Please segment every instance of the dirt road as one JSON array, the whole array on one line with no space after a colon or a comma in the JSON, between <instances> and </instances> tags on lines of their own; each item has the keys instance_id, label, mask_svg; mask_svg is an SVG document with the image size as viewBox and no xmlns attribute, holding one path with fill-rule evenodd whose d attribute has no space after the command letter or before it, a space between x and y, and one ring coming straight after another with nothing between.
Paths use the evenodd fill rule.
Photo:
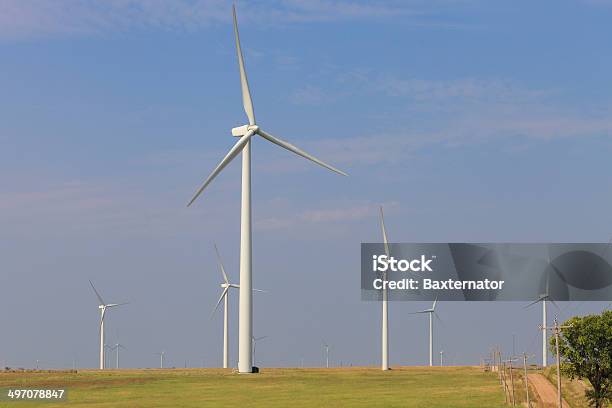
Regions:
<instances>
[{"instance_id":1,"label":"dirt road","mask_svg":"<svg viewBox=\"0 0 612 408\"><path fill-rule=\"evenodd\" d=\"M556 387L551 384L543 375L539 374L528 374L528 378L538 394L539 400L543 403L540 405L533 405L536 406L546 408L557 408L557 391ZM569 404L563 399L563 408L570 408Z\"/></svg>"}]
</instances>

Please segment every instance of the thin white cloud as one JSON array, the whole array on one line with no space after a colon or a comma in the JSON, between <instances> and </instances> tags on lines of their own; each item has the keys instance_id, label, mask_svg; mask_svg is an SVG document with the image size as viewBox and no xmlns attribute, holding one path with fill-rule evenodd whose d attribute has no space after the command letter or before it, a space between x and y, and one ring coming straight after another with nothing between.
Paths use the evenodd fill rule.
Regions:
<instances>
[{"instance_id":1,"label":"thin white cloud","mask_svg":"<svg viewBox=\"0 0 612 408\"><path fill-rule=\"evenodd\" d=\"M224 0L95 0L88 1L75 0L2 0L0 4L0 39L36 38L50 36L94 34L141 29L193 30L221 22L229 22L231 2ZM239 17L241 21L248 21L285 23L334 21L346 19L375 18L387 18L420 14L401 2L374 1L369 3L344 0L327 1L319 0L280 0L269 3L239 3ZM423 9L425 2L415 2Z\"/></svg>"},{"instance_id":2,"label":"thin white cloud","mask_svg":"<svg viewBox=\"0 0 612 408\"><path fill-rule=\"evenodd\" d=\"M380 204L365 202L351 203L336 207L321 208L313 210L302 210L296 214L290 213L261 218L255 221L255 228L262 230L275 230L292 228L298 225L313 224L323 224L351 222L378 216L379 208L381 204L385 209L393 211L399 204L396 202L388 202Z\"/></svg>"}]
</instances>

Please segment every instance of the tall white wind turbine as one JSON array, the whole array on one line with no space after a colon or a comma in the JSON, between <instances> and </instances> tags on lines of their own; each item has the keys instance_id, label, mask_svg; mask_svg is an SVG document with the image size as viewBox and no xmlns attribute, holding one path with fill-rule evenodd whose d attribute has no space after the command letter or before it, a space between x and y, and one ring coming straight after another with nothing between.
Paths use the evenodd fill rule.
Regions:
<instances>
[{"instance_id":1,"label":"tall white wind turbine","mask_svg":"<svg viewBox=\"0 0 612 408\"><path fill-rule=\"evenodd\" d=\"M425 313L429 314L429 365L433 367L433 318L434 314L439 320L438 314L434 311L437 303L437 299L435 299L431 308L411 313L412 314L420 314Z\"/></svg>"},{"instance_id":2,"label":"tall white wind turbine","mask_svg":"<svg viewBox=\"0 0 612 408\"><path fill-rule=\"evenodd\" d=\"M224 281L221 285L222 291L221 295L211 315L217 310L223 300L224 306L224 315L223 338L223 368L229 368L229 338L228 334L229 328L228 324L229 314L228 310L229 300L229 290L232 288L239 289L240 285L230 283L217 247L216 244L214 246L218 262ZM252 290L255 291L263 292L262 290L254 289Z\"/></svg>"},{"instance_id":3,"label":"tall white wind turbine","mask_svg":"<svg viewBox=\"0 0 612 408\"><path fill-rule=\"evenodd\" d=\"M383 371L389 370L388 329L388 294L386 285L383 286L382 313L382 354L381 367ZM380 210L380 219L385 253L389 258L390 254L388 243L388 239L384 221L383 209L381 205ZM383 272L383 280L386 280L386 272Z\"/></svg>"},{"instance_id":4,"label":"tall white wind turbine","mask_svg":"<svg viewBox=\"0 0 612 408\"><path fill-rule=\"evenodd\" d=\"M99 369L105 369L105 354L104 331L104 319L106 314L106 310L110 308L127 304L129 302L119 303L105 303L101 296L96 289L93 284L91 280L88 280L99 301L100 317L99 331L100 339Z\"/></svg>"},{"instance_id":5,"label":"tall white wind turbine","mask_svg":"<svg viewBox=\"0 0 612 408\"><path fill-rule=\"evenodd\" d=\"M347 174L329 165L289 143L273 136L259 127L256 123L253 104L248 83L240 42L235 9L234 6L233 11L233 25L240 76L243 104L245 112L248 118L248 124L232 129L232 135L240 138L203 183L188 204L190 206L219 173L240 153L242 153L241 222L239 310L239 351L238 368L240 373L252 373L252 357L251 342L253 330L252 323L252 253L251 208L251 139L255 134L273 143L339 174L345 175Z\"/></svg>"}]
</instances>

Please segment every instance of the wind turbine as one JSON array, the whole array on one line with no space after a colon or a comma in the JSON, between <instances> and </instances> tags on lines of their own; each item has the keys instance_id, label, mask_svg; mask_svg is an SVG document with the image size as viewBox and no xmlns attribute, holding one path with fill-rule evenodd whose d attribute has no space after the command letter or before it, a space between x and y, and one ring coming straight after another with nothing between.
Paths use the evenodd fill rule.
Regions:
<instances>
[{"instance_id":1,"label":"wind turbine","mask_svg":"<svg viewBox=\"0 0 612 408\"><path fill-rule=\"evenodd\" d=\"M233 7L233 23L237 57L239 66L243 105L246 114L248 118L248 124L232 129L232 135L240 138L238 140L207 178L189 202L187 206L191 205L211 182L238 154L242 152L241 222L240 267L239 312L239 350L238 369L240 373L252 373L252 359L251 340L253 332L252 321L252 238L251 205L251 139L256 134L273 143L339 174L345 175L347 174L329 165L289 143L273 136L259 127L256 123L255 116L240 43L235 7Z\"/></svg>"},{"instance_id":2,"label":"wind turbine","mask_svg":"<svg viewBox=\"0 0 612 408\"><path fill-rule=\"evenodd\" d=\"M108 355L107 351L109 352L113 350L112 346L108 344L105 344L104 347L105 352L104 359L104 366L105 368L110 366L108 360Z\"/></svg>"},{"instance_id":3,"label":"wind turbine","mask_svg":"<svg viewBox=\"0 0 612 408\"><path fill-rule=\"evenodd\" d=\"M389 364L388 359L389 355L388 346L388 297L387 286L383 285L382 314L382 358L381 367L383 371L389 370ZM384 248L388 258L390 255L388 240L384 220L383 209L381 205L380 210L380 220L383 238ZM387 280L387 274L385 270L383 273L383 280Z\"/></svg>"},{"instance_id":4,"label":"wind turbine","mask_svg":"<svg viewBox=\"0 0 612 408\"><path fill-rule=\"evenodd\" d=\"M115 345L111 347L111 350L114 350L116 354L116 369L120 368L119 367L119 349L121 348L125 350L127 350L127 348L121 344L120 343L116 343Z\"/></svg>"},{"instance_id":5,"label":"wind turbine","mask_svg":"<svg viewBox=\"0 0 612 408\"><path fill-rule=\"evenodd\" d=\"M548 356L547 347L547 301L550 301L554 306L558 308L556 304L550 296L549 287L549 271L548 266L545 273L545 280L546 278L545 287L545 293L541 294L538 299L528 304L525 308L527 308L537 303L542 302L542 366L547 368L547 360ZM556 269L551 262L550 258L550 254L548 252L548 265L554 269Z\"/></svg>"},{"instance_id":6,"label":"wind turbine","mask_svg":"<svg viewBox=\"0 0 612 408\"><path fill-rule=\"evenodd\" d=\"M440 366L443 366L443 357L444 351L442 350L438 353L440 353Z\"/></svg>"},{"instance_id":7,"label":"wind turbine","mask_svg":"<svg viewBox=\"0 0 612 408\"><path fill-rule=\"evenodd\" d=\"M253 355L253 363L254 365L256 361L255 358L256 345L258 341L262 340L268 337L269 336L254 337L253 335L252 339Z\"/></svg>"},{"instance_id":8,"label":"wind turbine","mask_svg":"<svg viewBox=\"0 0 612 408\"><path fill-rule=\"evenodd\" d=\"M224 281L221 285L222 293L211 315L217 310L222 301L224 302L224 315L223 338L223 368L229 368L229 348L228 325L228 319L229 315L228 310L228 300L230 287L239 289L240 285L230 283L227 275L220 255L215 243L215 249L219 265ZM261 290L253 289L253 291L264 292Z\"/></svg>"},{"instance_id":9,"label":"wind turbine","mask_svg":"<svg viewBox=\"0 0 612 408\"><path fill-rule=\"evenodd\" d=\"M98 307L101 313L100 318L99 332L100 336L100 345L99 366L100 370L105 368L105 354L104 331L104 321L106 310L110 308L127 304L127 302L121 303L105 303L101 296L96 289L91 280L89 282L98 299L100 303Z\"/></svg>"},{"instance_id":10,"label":"wind turbine","mask_svg":"<svg viewBox=\"0 0 612 408\"><path fill-rule=\"evenodd\" d=\"M160 369L163 369L164 367L164 363L165 351L162 351L158 353L155 353L155 355L159 355L160 357Z\"/></svg>"},{"instance_id":11,"label":"wind turbine","mask_svg":"<svg viewBox=\"0 0 612 408\"><path fill-rule=\"evenodd\" d=\"M437 299L436 297L431 308L411 313L412 314L420 314L425 313L429 314L429 365L433 367L433 318L434 314L439 320L439 317L435 311L435 308L437 303Z\"/></svg>"},{"instance_id":12,"label":"wind turbine","mask_svg":"<svg viewBox=\"0 0 612 408\"><path fill-rule=\"evenodd\" d=\"M326 359L326 368L329 368L329 352L330 346L324 341L323 340L323 345L325 349Z\"/></svg>"}]
</instances>

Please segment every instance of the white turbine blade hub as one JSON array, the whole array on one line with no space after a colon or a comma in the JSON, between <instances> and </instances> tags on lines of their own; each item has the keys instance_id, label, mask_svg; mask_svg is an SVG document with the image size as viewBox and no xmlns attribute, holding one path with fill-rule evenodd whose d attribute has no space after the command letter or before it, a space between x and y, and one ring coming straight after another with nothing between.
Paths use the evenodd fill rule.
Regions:
<instances>
[{"instance_id":1,"label":"white turbine blade hub","mask_svg":"<svg viewBox=\"0 0 612 408\"><path fill-rule=\"evenodd\" d=\"M275 137L259 128L256 132L261 136L271 142L307 159L312 161L317 164L341 175L347 176L346 173L318 159L302 150L291 144Z\"/></svg>"},{"instance_id":2,"label":"white turbine blade hub","mask_svg":"<svg viewBox=\"0 0 612 408\"><path fill-rule=\"evenodd\" d=\"M236 156L242 149L254 134L255 130L251 130L237 141L237 142L230 150L205 181L201 187L197 191L193 197L190 201L187 206L189 207L200 195L203 191L212 181Z\"/></svg>"},{"instance_id":3,"label":"white turbine blade hub","mask_svg":"<svg viewBox=\"0 0 612 408\"><path fill-rule=\"evenodd\" d=\"M245 112L249 120L250 125L255 125L255 119L254 110L247 78L245 66L241 47L236 14L235 5L233 8L233 23L236 46L236 51L239 65L241 85L243 104Z\"/></svg>"}]
</instances>

